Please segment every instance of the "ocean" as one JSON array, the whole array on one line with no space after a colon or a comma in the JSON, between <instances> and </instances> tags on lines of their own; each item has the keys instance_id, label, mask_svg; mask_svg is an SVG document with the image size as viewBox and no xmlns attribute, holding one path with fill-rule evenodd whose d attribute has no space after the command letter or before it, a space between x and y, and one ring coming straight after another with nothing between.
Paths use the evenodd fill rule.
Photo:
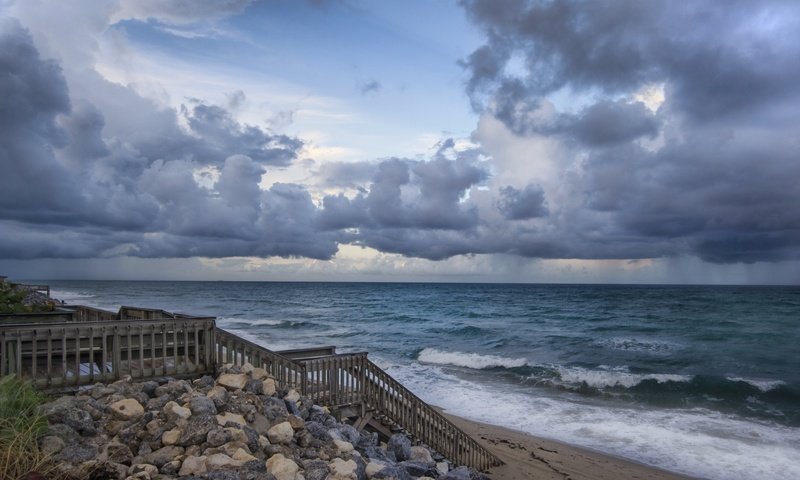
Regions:
<instances>
[{"instance_id":1,"label":"ocean","mask_svg":"<svg viewBox=\"0 0 800 480\"><path fill-rule=\"evenodd\" d=\"M349 283L162 282L50 281L53 296L71 302L116 310L121 305L143 306L181 312L217 316L219 325L273 350L334 344L340 352L368 351L371 358L423 399L460 416L582 446L681 473L712 479L800 479L800 287L438 284Z\"/></svg>"}]
</instances>

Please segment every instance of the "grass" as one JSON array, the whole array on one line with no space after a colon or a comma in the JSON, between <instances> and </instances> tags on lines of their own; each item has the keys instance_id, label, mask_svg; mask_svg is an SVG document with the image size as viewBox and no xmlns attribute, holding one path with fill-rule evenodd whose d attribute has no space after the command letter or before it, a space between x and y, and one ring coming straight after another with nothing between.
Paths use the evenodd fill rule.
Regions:
<instances>
[{"instance_id":1,"label":"grass","mask_svg":"<svg viewBox=\"0 0 800 480\"><path fill-rule=\"evenodd\" d=\"M38 472L49 478L54 473L55 463L52 459L39 450L37 438L47 426L46 418L36 413L36 407L45 401L44 397L33 389L29 384L20 380L12 375L0 377L0 479L16 480L20 479L30 472Z\"/></svg>"}]
</instances>

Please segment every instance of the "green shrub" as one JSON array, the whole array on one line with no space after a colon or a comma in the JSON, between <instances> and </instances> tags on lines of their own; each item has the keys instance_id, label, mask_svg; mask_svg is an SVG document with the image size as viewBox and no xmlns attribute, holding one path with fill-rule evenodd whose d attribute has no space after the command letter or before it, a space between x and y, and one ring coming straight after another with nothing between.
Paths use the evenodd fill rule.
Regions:
<instances>
[{"instance_id":1,"label":"green shrub","mask_svg":"<svg viewBox=\"0 0 800 480\"><path fill-rule=\"evenodd\" d=\"M36 413L36 407L44 402L44 397L27 383L13 376L0 377L0 478L14 480L21 478L28 473L33 471L41 473L47 476L54 472L55 463L46 455L39 450L37 439L47 425L46 418Z\"/></svg>"}]
</instances>

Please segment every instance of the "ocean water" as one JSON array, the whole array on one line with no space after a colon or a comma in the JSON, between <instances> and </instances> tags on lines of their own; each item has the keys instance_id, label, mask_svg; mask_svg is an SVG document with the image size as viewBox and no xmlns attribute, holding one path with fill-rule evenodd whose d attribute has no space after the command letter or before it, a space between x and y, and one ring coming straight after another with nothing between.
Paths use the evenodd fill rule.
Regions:
<instances>
[{"instance_id":1,"label":"ocean water","mask_svg":"<svg viewBox=\"0 0 800 480\"><path fill-rule=\"evenodd\" d=\"M70 302L115 309L122 304L217 316L219 325L274 350L335 344L341 352L368 351L372 359L425 400L461 416L583 446L685 474L712 479L800 479L800 287L634 286L202 282L126 282L50 281L54 296Z\"/></svg>"}]
</instances>

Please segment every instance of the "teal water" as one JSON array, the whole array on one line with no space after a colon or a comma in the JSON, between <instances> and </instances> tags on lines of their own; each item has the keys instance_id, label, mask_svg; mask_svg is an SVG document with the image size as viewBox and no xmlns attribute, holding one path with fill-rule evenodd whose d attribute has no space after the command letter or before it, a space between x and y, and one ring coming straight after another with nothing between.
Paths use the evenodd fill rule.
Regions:
<instances>
[{"instance_id":1,"label":"teal water","mask_svg":"<svg viewBox=\"0 0 800 480\"><path fill-rule=\"evenodd\" d=\"M218 316L220 325L273 349L336 344L340 351L370 351L370 357L426 400L460 415L592 448L683 473L710 478L800 478L800 287L636 286L200 282L51 282L54 296L73 302L115 309L123 304Z\"/></svg>"}]
</instances>

